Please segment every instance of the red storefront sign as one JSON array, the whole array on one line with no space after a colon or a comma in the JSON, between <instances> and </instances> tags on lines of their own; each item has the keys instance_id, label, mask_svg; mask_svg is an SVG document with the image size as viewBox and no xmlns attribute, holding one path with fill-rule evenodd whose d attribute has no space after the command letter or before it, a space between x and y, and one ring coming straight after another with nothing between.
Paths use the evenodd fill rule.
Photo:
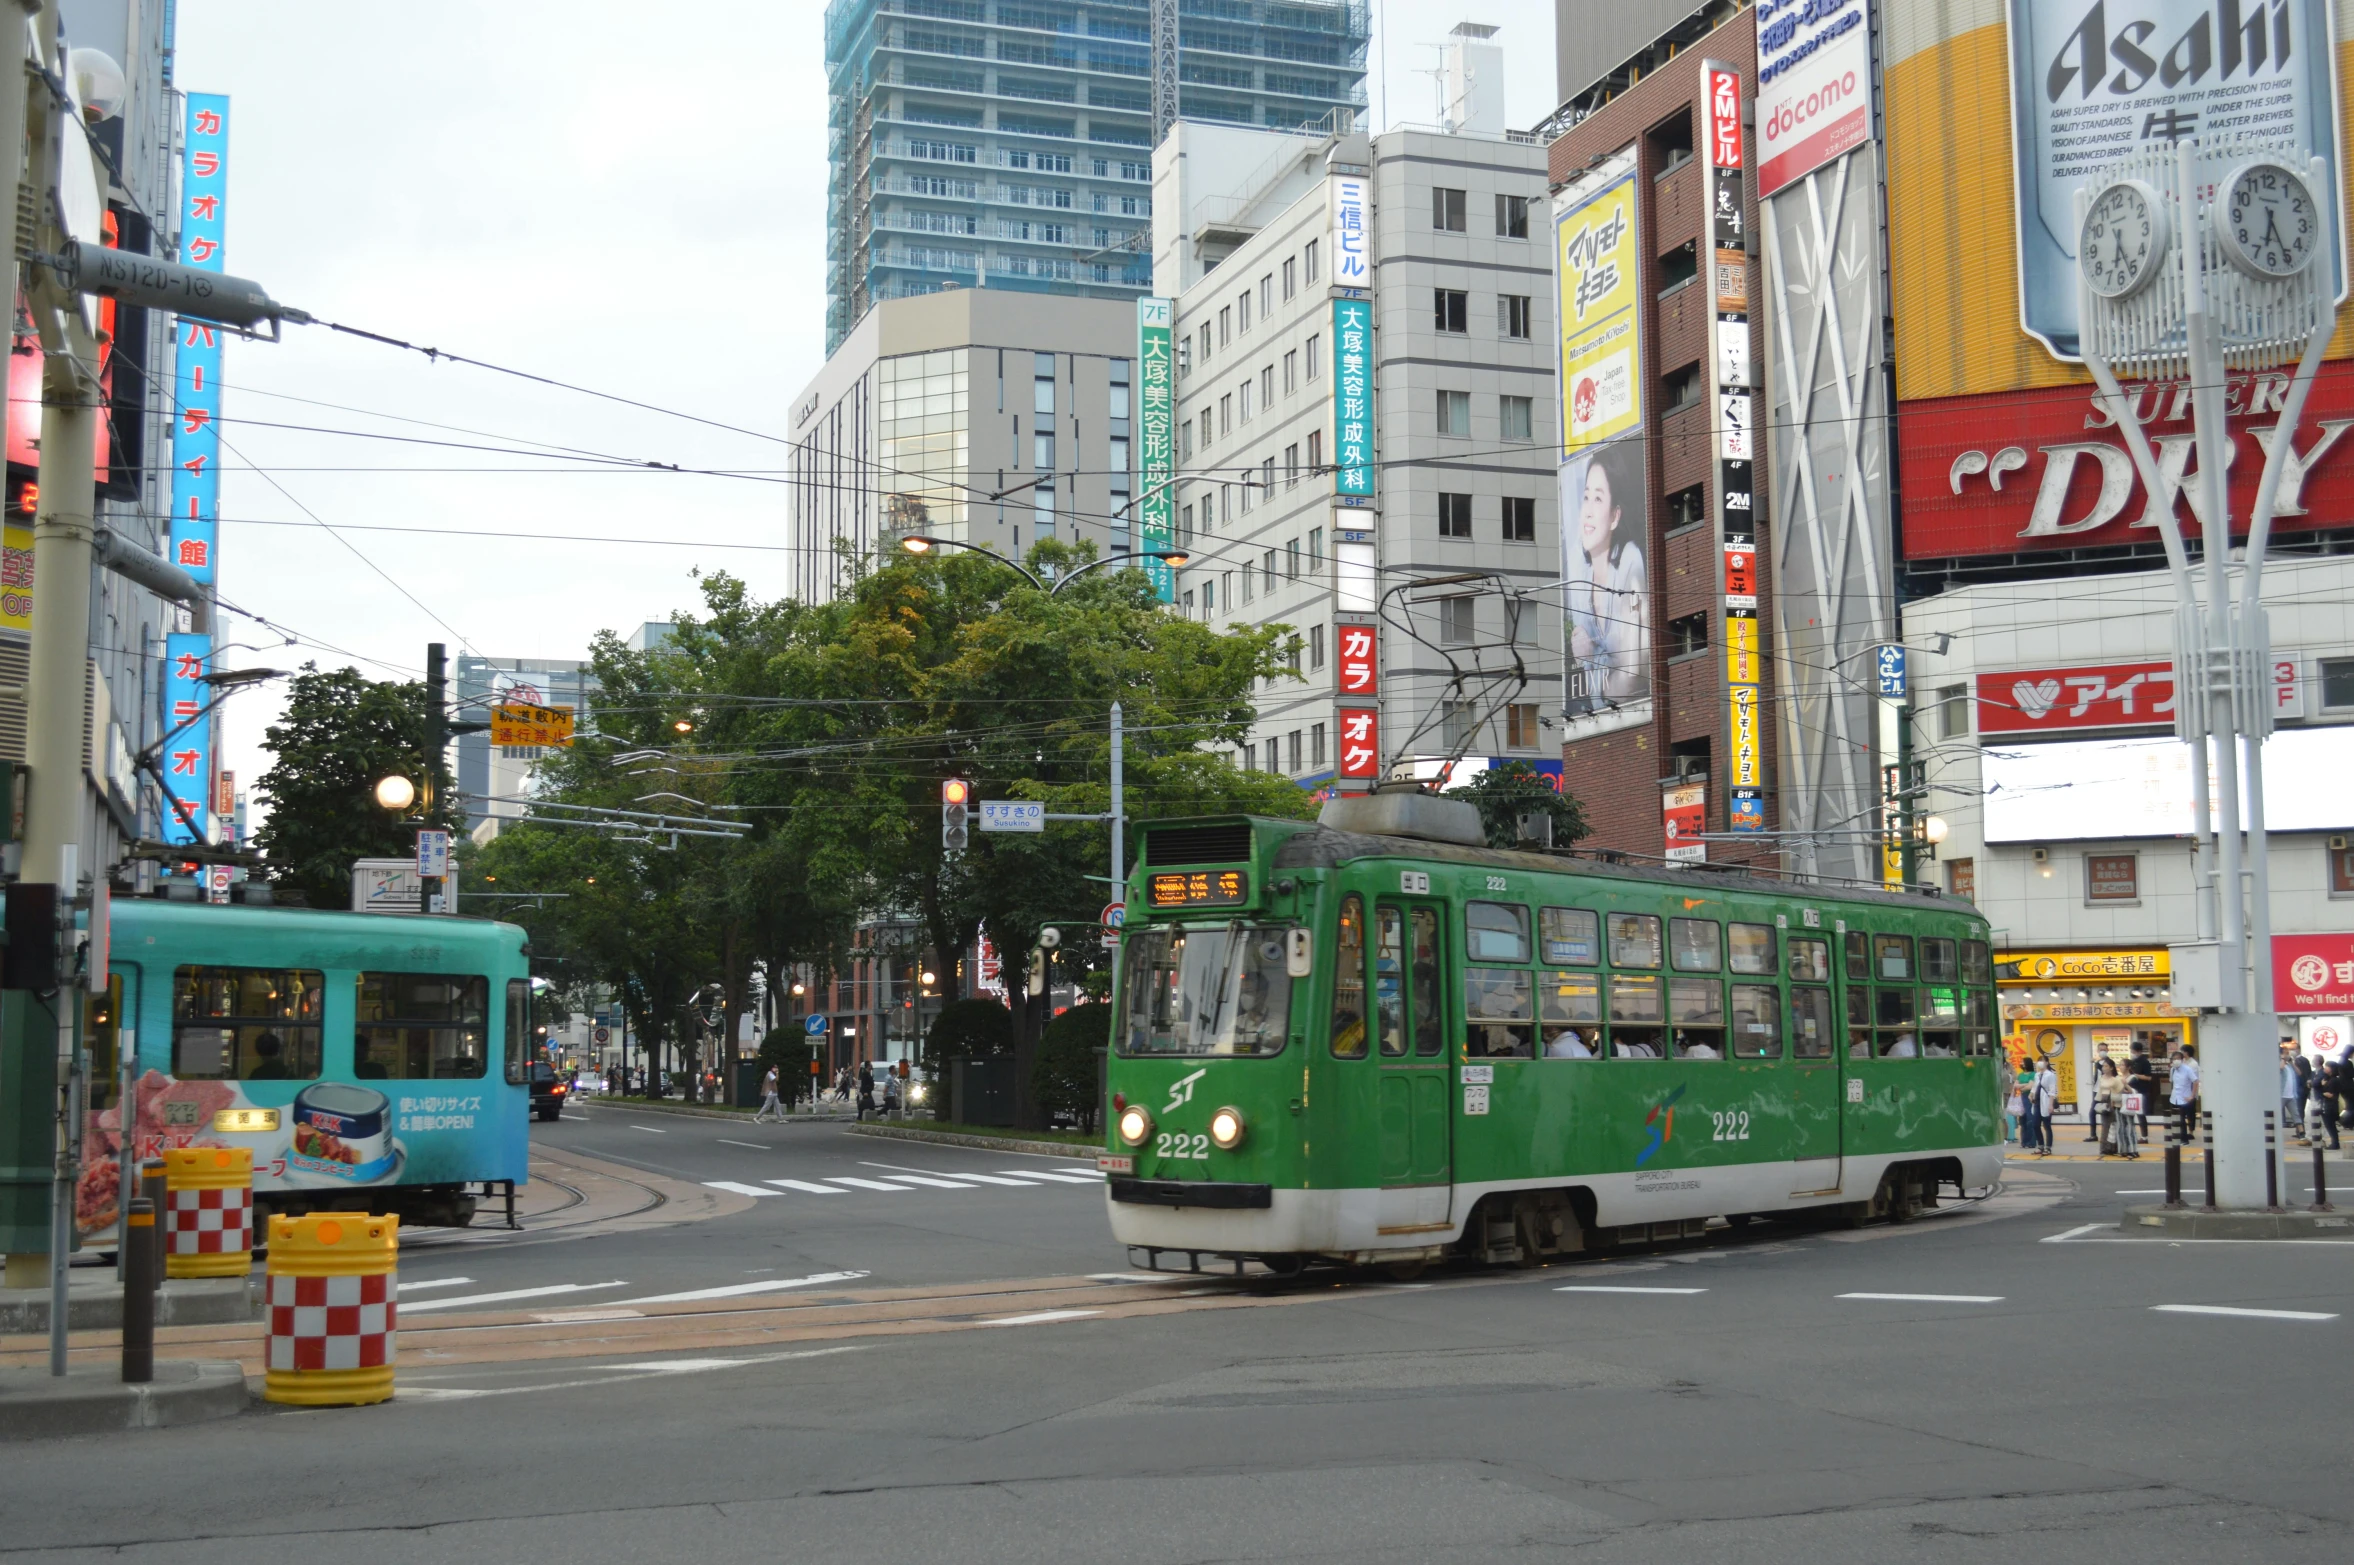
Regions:
<instances>
[{"instance_id":1,"label":"red storefront sign","mask_svg":"<svg viewBox=\"0 0 2354 1565\"><path fill-rule=\"evenodd\" d=\"M2189 393L2184 381L2129 383L2125 390L2150 438L2165 492L2165 505L2153 508L2121 432L2090 387L2075 386L1906 402L1901 405L1897 428L1904 470L1903 553L1918 560L2156 544L2157 518L2170 508L2185 530L2197 531L2200 503ZM2354 360L2326 363L2313 388L2284 467L2276 504L2275 535L2354 527ZM2286 370L2230 375L2226 397L2232 436L2227 472L2234 531L2244 535L2289 380Z\"/></svg>"},{"instance_id":2,"label":"red storefront sign","mask_svg":"<svg viewBox=\"0 0 2354 1565\"><path fill-rule=\"evenodd\" d=\"M1707 71L1706 91L1710 108L1709 125L1713 166L1720 169L1739 169L1742 165L1740 88L1742 83L1738 73L1727 69L1712 68Z\"/></svg>"},{"instance_id":3,"label":"red storefront sign","mask_svg":"<svg viewBox=\"0 0 2354 1565\"><path fill-rule=\"evenodd\" d=\"M1344 708L1339 709L1339 740L1337 775L1342 779L1371 780L1379 777L1379 749L1378 712L1373 708Z\"/></svg>"},{"instance_id":4,"label":"red storefront sign","mask_svg":"<svg viewBox=\"0 0 2354 1565\"><path fill-rule=\"evenodd\" d=\"M1377 629L1373 624L1343 623L1336 627L1338 690L1345 696L1371 696L1378 693Z\"/></svg>"},{"instance_id":5,"label":"red storefront sign","mask_svg":"<svg viewBox=\"0 0 2354 1565\"><path fill-rule=\"evenodd\" d=\"M2330 1013L2354 1010L2354 933L2317 935L2272 935L2274 1007L2282 1013Z\"/></svg>"},{"instance_id":6,"label":"red storefront sign","mask_svg":"<svg viewBox=\"0 0 2354 1565\"><path fill-rule=\"evenodd\" d=\"M2169 725L2173 721L2175 693L2172 663L2165 660L2132 663L1992 672L1977 675L1975 697L1978 731L1983 735L2023 734Z\"/></svg>"}]
</instances>

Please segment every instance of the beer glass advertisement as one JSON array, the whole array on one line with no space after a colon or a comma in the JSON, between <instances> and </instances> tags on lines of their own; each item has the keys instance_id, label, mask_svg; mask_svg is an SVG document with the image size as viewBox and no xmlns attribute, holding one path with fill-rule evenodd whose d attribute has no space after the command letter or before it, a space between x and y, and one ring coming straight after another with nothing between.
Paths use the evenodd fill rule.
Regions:
<instances>
[{"instance_id":1,"label":"beer glass advertisement","mask_svg":"<svg viewBox=\"0 0 2354 1565\"><path fill-rule=\"evenodd\" d=\"M1615 440L1579 449L1560 469L1566 661L1563 713L1573 717L1604 711L1649 696L1650 597L1642 435L1639 428Z\"/></svg>"}]
</instances>

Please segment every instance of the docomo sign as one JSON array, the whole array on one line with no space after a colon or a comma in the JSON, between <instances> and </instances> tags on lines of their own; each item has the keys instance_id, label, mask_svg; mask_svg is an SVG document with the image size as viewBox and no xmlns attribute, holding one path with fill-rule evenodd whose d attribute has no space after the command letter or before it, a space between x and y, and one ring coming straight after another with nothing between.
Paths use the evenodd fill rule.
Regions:
<instances>
[{"instance_id":1,"label":"docomo sign","mask_svg":"<svg viewBox=\"0 0 2354 1565\"><path fill-rule=\"evenodd\" d=\"M2318 935L2272 935L2273 1003L2277 1011L2291 1013L2344 1012L2354 1008L2354 933Z\"/></svg>"},{"instance_id":2,"label":"docomo sign","mask_svg":"<svg viewBox=\"0 0 2354 1565\"><path fill-rule=\"evenodd\" d=\"M1866 0L1766 0L1757 7L1758 60L1757 117L1759 196L1767 196L1866 141L1870 134L1870 33Z\"/></svg>"},{"instance_id":3,"label":"docomo sign","mask_svg":"<svg viewBox=\"0 0 2354 1565\"><path fill-rule=\"evenodd\" d=\"M2158 518L2170 510L2187 529L2199 527L2204 500L2196 463L2187 383L2169 381L2129 385L2125 392L2150 435L2166 503L2151 506L2122 434L2090 388L2069 387L1906 402L1897 426L1905 471L1927 479L1907 484L1904 555L1917 560L2154 543ZM2346 457L2347 432L2354 427L2354 361L2331 361L2317 377L2295 439L2284 456L2275 509L2277 533L2354 524L2354 464ZM2286 371L2228 376L2226 409L2234 422L2226 469L2234 531L2244 534L2289 382Z\"/></svg>"}]
</instances>

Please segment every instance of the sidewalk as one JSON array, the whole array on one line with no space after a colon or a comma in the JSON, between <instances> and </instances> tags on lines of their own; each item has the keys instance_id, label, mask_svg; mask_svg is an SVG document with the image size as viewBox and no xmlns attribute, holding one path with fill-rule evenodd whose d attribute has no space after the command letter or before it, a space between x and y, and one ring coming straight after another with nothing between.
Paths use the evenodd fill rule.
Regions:
<instances>
[{"instance_id":1,"label":"sidewalk","mask_svg":"<svg viewBox=\"0 0 2354 1565\"><path fill-rule=\"evenodd\" d=\"M677 1101L601 1096L592 1096L575 1100L571 1106L714 1119L739 1124L750 1123L757 1107L733 1108L722 1105L699 1105ZM829 1109L813 1114L806 1112L788 1112L782 1124L816 1124L852 1122L855 1118L854 1110L846 1108ZM762 1123L776 1124L781 1122L771 1119Z\"/></svg>"},{"instance_id":2,"label":"sidewalk","mask_svg":"<svg viewBox=\"0 0 2354 1565\"><path fill-rule=\"evenodd\" d=\"M2097 1143L2062 1136L2055 1139L2053 1152L2044 1158L2022 1151L2017 1144L2005 1144L2005 1165L2071 1162L2129 1164L2131 1160L2100 1152ZM2139 1143L2141 1164L2164 1164L2166 1139L2161 1135ZM2349 1141L2344 1150L2327 1150L2326 1166L2354 1170L2354 1141ZM2306 1143L2291 1141L2280 1147L2285 1158L2292 1163L2310 1166L2311 1148ZM2184 1164L2196 1164L2203 1148L2195 1142L2184 1147ZM2349 1184L2354 1186L2354 1175L2350 1175Z\"/></svg>"}]
</instances>

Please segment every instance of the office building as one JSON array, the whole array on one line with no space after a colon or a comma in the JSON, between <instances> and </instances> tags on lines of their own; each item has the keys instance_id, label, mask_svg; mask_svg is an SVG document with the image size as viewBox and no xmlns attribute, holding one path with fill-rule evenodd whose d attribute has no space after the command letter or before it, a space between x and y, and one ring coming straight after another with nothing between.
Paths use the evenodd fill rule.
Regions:
<instances>
[{"instance_id":1,"label":"office building","mask_svg":"<svg viewBox=\"0 0 2354 1565\"><path fill-rule=\"evenodd\" d=\"M1233 125L1351 127L1364 106L1368 0L1162 0L1176 25L1176 59L1155 100L1153 2L1124 0L832 0L825 13L825 53L830 85L827 330L829 356L877 303L961 285L1126 302L1150 290L1151 149L1175 115Z\"/></svg>"},{"instance_id":2,"label":"office building","mask_svg":"<svg viewBox=\"0 0 2354 1565\"><path fill-rule=\"evenodd\" d=\"M503 659L461 653L454 670L453 713L462 721L487 721L495 704L516 704L573 708L577 732L588 729L597 683L588 663L579 660ZM486 843L496 836L504 823L520 819L526 811L534 764L546 753L541 747L493 745L489 732L471 732L457 737L456 781L466 811L466 828L476 843Z\"/></svg>"}]
</instances>

